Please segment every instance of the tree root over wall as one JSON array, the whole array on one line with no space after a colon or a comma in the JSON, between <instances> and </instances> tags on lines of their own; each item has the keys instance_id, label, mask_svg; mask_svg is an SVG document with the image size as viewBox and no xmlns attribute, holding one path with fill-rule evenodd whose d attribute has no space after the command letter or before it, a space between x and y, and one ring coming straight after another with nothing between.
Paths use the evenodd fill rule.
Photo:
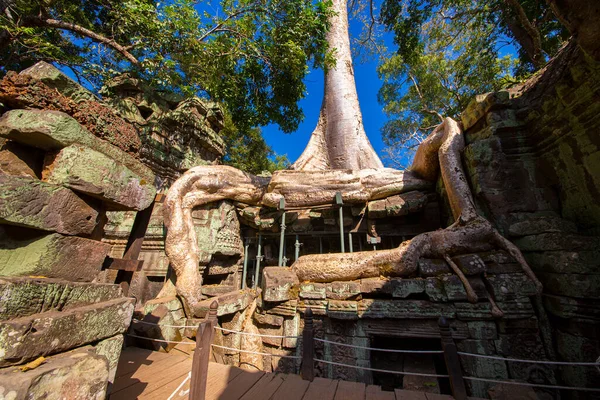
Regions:
<instances>
[{"instance_id":1,"label":"tree root over wall","mask_svg":"<svg viewBox=\"0 0 600 400\"><path fill-rule=\"evenodd\" d=\"M449 228L421 234L403 243L396 249L338 254L303 255L291 266L301 281L326 282L381 276L408 276L416 273L419 258L443 258L457 274L465 286L470 301L477 301L476 295L466 279L449 257L460 254L488 251L495 248L505 250L515 259L541 292L542 286L516 246L499 234L487 220L477 214L471 191L462 168L461 153L465 146L461 126L451 118L446 118L418 148L413 164L408 172L388 169L308 171L277 171L271 179L256 177L227 166L207 166L192 168L176 181L169 191L165 203L165 222L168 228L165 249L177 277L176 286L178 294L183 298L188 315L196 315L201 298L201 277L198 271L198 251L191 213L194 206L227 199L254 205L275 206L281 197L286 198L286 206L307 207L331 203L335 192L340 191L345 203L361 203L428 186L441 174L455 221ZM500 316L501 312L490 297L494 316Z\"/></svg>"}]
</instances>

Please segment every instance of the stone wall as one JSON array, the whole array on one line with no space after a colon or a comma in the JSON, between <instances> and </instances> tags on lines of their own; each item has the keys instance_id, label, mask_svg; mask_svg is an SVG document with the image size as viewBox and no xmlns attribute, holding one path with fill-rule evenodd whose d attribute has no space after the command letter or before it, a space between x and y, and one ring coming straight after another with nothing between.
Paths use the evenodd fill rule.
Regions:
<instances>
[{"instance_id":1,"label":"stone wall","mask_svg":"<svg viewBox=\"0 0 600 400\"><path fill-rule=\"evenodd\" d=\"M148 208L155 200L157 192L167 190L170 183L191 166L216 161L223 153L224 144L217 134L222 126L222 113L218 106L196 99L175 99L157 95L126 76L114 81L104 92L105 98L101 100L47 63L40 63L20 73L9 72L0 83L0 397L15 399L42 399L50 395L68 398L105 398L115 374L117 363L137 300L124 296L120 286L112 284L116 270L103 270L107 256L121 257L137 212ZM136 275L132 292L140 300L152 299L165 279L168 263L164 254L164 233L161 205L157 203L141 253L145 269ZM184 314L176 298L168 312L171 320ZM148 313L157 312L151 303L144 308Z\"/></svg>"},{"instance_id":2,"label":"stone wall","mask_svg":"<svg viewBox=\"0 0 600 400\"><path fill-rule=\"evenodd\" d=\"M519 247L544 286L544 295L535 299L536 311L539 318L547 319L548 341L558 360L592 362L600 355L599 327L600 291L600 206L598 202L600 186L600 107L600 65L586 55L572 42L543 70L522 86L509 90L476 97L463 114L467 146L464 159L481 211L496 223L499 229ZM556 370L560 383L573 386L588 386L600 380L600 375L595 368L566 367Z\"/></svg>"}]
</instances>

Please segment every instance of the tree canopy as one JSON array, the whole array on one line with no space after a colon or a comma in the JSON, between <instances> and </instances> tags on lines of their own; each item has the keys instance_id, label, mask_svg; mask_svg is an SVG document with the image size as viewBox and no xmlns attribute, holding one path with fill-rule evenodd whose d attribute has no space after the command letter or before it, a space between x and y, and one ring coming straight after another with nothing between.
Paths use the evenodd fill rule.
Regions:
<instances>
[{"instance_id":1,"label":"tree canopy","mask_svg":"<svg viewBox=\"0 0 600 400\"><path fill-rule=\"evenodd\" d=\"M126 71L143 79L153 87L178 93L206 95L225 104L237 126L243 129L274 122L285 132L294 131L304 116L297 103L306 92L303 80L311 63L316 67L323 66L327 46L325 38L329 10L326 3L307 0L226 0L198 3L192 0L39 0L5 0L0 3L0 72L22 69L42 60L68 67L98 89L105 79Z\"/></svg>"},{"instance_id":2,"label":"tree canopy","mask_svg":"<svg viewBox=\"0 0 600 400\"><path fill-rule=\"evenodd\" d=\"M382 62L378 70L383 82L379 95L379 100L390 119L383 128L383 138L388 147L387 152L395 166L407 165L407 155L403 150L413 150L427 135L433 126L441 122L441 116L456 117L475 94L496 90L525 78L538 69L555 53L567 37L566 31L543 0L384 0L381 12L381 21L393 34L397 52Z\"/></svg>"}]
</instances>

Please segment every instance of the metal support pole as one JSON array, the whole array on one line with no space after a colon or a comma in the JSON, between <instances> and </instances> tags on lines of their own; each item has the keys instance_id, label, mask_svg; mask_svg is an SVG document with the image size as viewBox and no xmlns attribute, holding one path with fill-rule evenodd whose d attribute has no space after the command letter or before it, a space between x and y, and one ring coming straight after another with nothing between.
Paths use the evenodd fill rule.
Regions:
<instances>
[{"instance_id":1,"label":"metal support pole","mask_svg":"<svg viewBox=\"0 0 600 400\"><path fill-rule=\"evenodd\" d=\"M323 252L323 245L322 238L323 237L319 236L319 254L322 254Z\"/></svg>"},{"instance_id":2,"label":"metal support pole","mask_svg":"<svg viewBox=\"0 0 600 400\"><path fill-rule=\"evenodd\" d=\"M348 234L349 248L349 252L352 253L353 253L353 241L352 234L350 231Z\"/></svg>"},{"instance_id":3,"label":"metal support pole","mask_svg":"<svg viewBox=\"0 0 600 400\"><path fill-rule=\"evenodd\" d=\"M300 248L301 244L299 241L299 236L297 235L295 235L295 255L295 261L297 261L299 257Z\"/></svg>"},{"instance_id":4,"label":"metal support pole","mask_svg":"<svg viewBox=\"0 0 600 400\"><path fill-rule=\"evenodd\" d=\"M343 202L341 192L337 192L335 196L335 202L339 207L339 219L340 233L341 253L345 253L344 227L343 226Z\"/></svg>"},{"instance_id":5,"label":"metal support pole","mask_svg":"<svg viewBox=\"0 0 600 400\"><path fill-rule=\"evenodd\" d=\"M283 261L284 253L283 255L285 244L285 231L286 227L285 222L286 218L285 207L285 200L284 198L280 199L279 208L279 209L284 211L281 217L280 241L279 252L279 256L278 265L280 266L284 266Z\"/></svg>"},{"instance_id":6,"label":"metal support pole","mask_svg":"<svg viewBox=\"0 0 600 400\"><path fill-rule=\"evenodd\" d=\"M247 271L248 263L249 243L249 242L248 238L245 239L244 254L243 270L242 279L242 283L241 288L244 289L246 288Z\"/></svg>"},{"instance_id":7,"label":"metal support pole","mask_svg":"<svg viewBox=\"0 0 600 400\"><path fill-rule=\"evenodd\" d=\"M258 244L256 260L256 268L255 273L254 286L255 288L259 286L260 266L261 262L263 258L262 253L262 236L259 232L258 237Z\"/></svg>"}]
</instances>

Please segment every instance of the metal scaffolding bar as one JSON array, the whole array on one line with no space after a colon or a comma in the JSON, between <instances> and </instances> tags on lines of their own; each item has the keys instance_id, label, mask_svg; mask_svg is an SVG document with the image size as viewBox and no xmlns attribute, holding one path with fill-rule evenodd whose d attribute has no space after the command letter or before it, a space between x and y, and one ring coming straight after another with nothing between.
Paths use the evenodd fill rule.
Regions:
<instances>
[{"instance_id":1,"label":"metal scaffolding bar","mask_svg":"<svg viewBox=\"0 0 600 400\"><path fill-rule=\"evenodd\" d=\"M255 277L254 282L254 286L255 288L259 286L260 266L261 262L263 258L262 253L262 236L259 232L258 237L258 243L256 261Z\"/></svg>"},{"instance_id":2,"label":"metal scaffolding bar","mask_svg":"<svg viewBox=\"0 0 600 400\"><path fill-rule=\"evenodd\" d=\"M283 262L285 242L285 231L286 227L285 222L286 218L285 207L285 199L281 197L279 204L279 210L283 211L281 218L281 224L280 237L279 256L278 265L280 266L284 266Z\"/></svg>"},{"instance_id":3,"label":"metal scaffolding bar","mask_svg":"<svg viewBox=\"0 0 600 400\"><path fill-rule=\"evenodd\" d=\"M242 283L241 288L244 289L246 288L247 273L248 263L249 245L249 241L247 238L245 239L244 254L243 270L242 279Z\"/></svg>"},{"instance_id":4,"label":"metal scaffolding bar","mask_svg":"<svg viewBox=\"0 0 600 400\"><path fill-rule=\"evenodd\" d=\"M344 227L343 226L343 202L341 192L337 192L335 196L335 202L339 207L339 219L340 235L340 239L341 253L345 253Z\"/></svg>"}]
</instances>

